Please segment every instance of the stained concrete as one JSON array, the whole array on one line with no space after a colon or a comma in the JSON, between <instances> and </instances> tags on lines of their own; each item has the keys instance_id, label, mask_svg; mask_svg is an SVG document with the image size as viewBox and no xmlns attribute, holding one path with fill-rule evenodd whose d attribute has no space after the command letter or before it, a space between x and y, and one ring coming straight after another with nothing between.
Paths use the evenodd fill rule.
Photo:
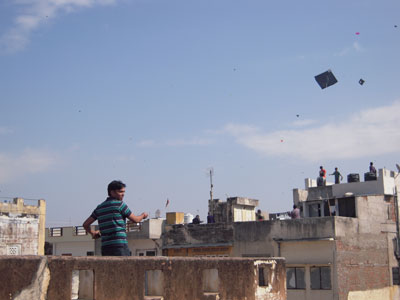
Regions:
<instances>
[{"instance_id":1,"label":"stained concrete","mask_svg":"<svg viewBox=\"0 0 400 300\"><path fill-rule=\"evenodd\" d=\"M30 257L22 256L18 257L2 256L0 262L0 285L0 299L9 299L10 294L17 300L45 299L70 300L72 293L73 270L89 270L93 277L94 300L139 300L144 299L187 300L223 299L230 300L286 300L286 276L284 259L279 258L261 259L239 258L169 258L163 257L145 258L123 257ZM261 264L270 275L267 287L259 287L258 278L258 271ZM210 292L209 286L203 284L207 279L204 274L212 274L213 278L218 277L218 285L211 286L214 292ZM148 276L147 280L158 279L162 278L163 282L147 282L147 287L151 286L146 295L146 276L147 271L156 271L154 276ZM156 293L161 295L151 295L152 291ZM207 290L202 289L206 286ZM35 295L33 290L37 291Z\"/></svg>"}]
</instances>

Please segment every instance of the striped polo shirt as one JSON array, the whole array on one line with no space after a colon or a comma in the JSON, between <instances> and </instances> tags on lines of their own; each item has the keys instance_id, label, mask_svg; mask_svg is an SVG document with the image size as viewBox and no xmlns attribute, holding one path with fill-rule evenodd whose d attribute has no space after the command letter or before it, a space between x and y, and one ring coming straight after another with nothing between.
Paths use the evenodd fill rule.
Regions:
<instances>
[{"instance_id":1,"label":"striped polo shirt","mask_svg":"<svg viewBox=\"0 0 400 300\"><path fill-rule=\"evenodd\" d=\"M108 197L104 202L97 206L97 207L90 216L98 221L101 235L102 246L121 246L127 244L126 225L125 219L131 214L131 211L125 203L121 201Z\"/></svg>"}]
</instances>

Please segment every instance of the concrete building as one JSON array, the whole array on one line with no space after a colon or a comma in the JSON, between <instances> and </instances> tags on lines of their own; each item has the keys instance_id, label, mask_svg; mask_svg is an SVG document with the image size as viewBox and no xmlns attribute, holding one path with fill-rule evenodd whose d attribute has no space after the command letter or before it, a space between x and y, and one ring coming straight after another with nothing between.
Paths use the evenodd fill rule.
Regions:
<instances>
[{"instance_id":1,"label":"concrete building","mask_svg":"<svg viewBox=\"0 0 400 300\"><path fill-rule=\"evenodd\" d=\"M216 258L212 259L194 258L179 258L156 257L149 258L127 257L61 257L53 256L43 257L21 256L17 257L5 256L0 256L0 299L28 300L37 299L46 299L69 300L73 299L98 300L205 300L286 300L285 264L283 259L275 258L261 259L239 258Z\"/></svg>"},{"instance_id":2,"label":"concrete building","mask_svg":"<svg viewBox=\"0 0 400 300\"><path fill-rule=\"evenodd\" d=\"M86 256L101 255L101 239L94 240L85 230L82 226L70 226L66 227L60 227L46 228L46 243L49 250L46 254L51 255L74 256ZM163 219L148 219L138 224L127 222L127 234L128 246L131 251L133 256L158 256L162 255L162 241L161 237L165 220ZM97 226L93 226L96 230Z\"/></svg>"},{"instance_id":3,"label":"concrete building","mask_svg":"<svg viewBox=\"0 0 400 300\"><path fill-rule=\"evenodd\" d=\"M44 200L38 200L36 205L28 205L24 203L24 199L20 198L14 198L13 201L0 203L0 255L44 255L45 233L45 224L46 204Z\"/></svg>"},{"instance_id":4,"label":"concrete building","mask_svg":"<svg viewBox=\"0 0 400 300\"><path fill-rule=\"evenodd\" d=\"M93 256L95 253L95 241L90 235L86 233L85 229L81 226L68 226L66 227L58 227L46 228L46 243L50 251L45 254L52 255L75 256Z\"/></svg>"},{"instance_id":5,"label":"concrete building","mask_svg":"<svg viewBox=\"0 0 400 300\"><path fill-rule=\"evenodd\" d=\"M258 205L259 201L254 199L251 199L243 197L229 197L226 202L222 201L218 199L209 200L208 209L209 213L214 216L215 223L226 223L239 222L254 221L256 220L255 209Z\"/></svg>"},{"instance_id":6,"label":"concrete building","mask_svg":"<svg viewBox=\"0 0 400 300\"><path fill-rule=\"evenodd\" d=\"M284 257L286 261L288 299L299 300L318 300L322 299L345 300L367 299L372 300L389 300L400 299L398 258L398 231L396 227L398 211L397 204L397 192L400 178L397 173L382 168L376 181L356 182L317 187L307 178L305 190L294 189L294 203L301 207L303 219L275 220L252 222L241 222L193 225L176 225L166 226L163 238L163 250L165 255L200 256L261 257Z\"/></svg>"}]
</instances>

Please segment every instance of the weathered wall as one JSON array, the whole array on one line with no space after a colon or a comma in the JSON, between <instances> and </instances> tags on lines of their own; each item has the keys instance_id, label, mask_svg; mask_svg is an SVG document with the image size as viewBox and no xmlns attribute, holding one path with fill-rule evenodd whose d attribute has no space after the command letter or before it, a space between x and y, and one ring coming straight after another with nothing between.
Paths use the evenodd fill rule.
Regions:
<instances>
[{"instance_id":1,"label":"weathered wall","mask_svg":"<svg viewBox=\"0 0 400 300\"><path fill-rule=\"evenodd\" d=\"M279 258L261 259L225 258L151 258L107 257L98 258L94 257L85 258L81 257L18 257L2 256L0 260L0 299L14 299L23 300L40 299L29 296L23 297L19 296L24 288L43 287L47 299L70 300L72 292L72 278L76 278L74 270L85 270L93 276L93 299L100 300L106 299L121 300L137 300L152 296L156 299L171 300L204 300L208 299L243 300L286 300L286 277L284 260ZM259 273L260 269L265 269L265 286L259 286ZM45 268L38 269L43 259L45 263ZM38 276L38 273L44 274L47 276ZM86 281L86 285L91 283Z\"/></svg>"},{"instance_id":2,"label":"weathered wall","mask_svg":"<svg viewBox=\"0 0 400 300\"><path fill-rule=\"evenodd\" d=\"M399 286L391 286L393 287L389 287L380 289L376 289L367 291L363 291L349 292L349 296L348 296L347 300L380 300L385 299L392 300L396 300L400 299L400 293Z\"/></svg>"},{"instance_id":3,"label":"weathered wall","mask_svg":"<svg viewBox=\"0 0 400 300\"><path fill-rule=\"evenodd\" d=\"M391 268L398 265L394 257L393 240L395 236L395 232L378 232L370 233L363 230L363 226L365 226L365 222L356 219L344 218L336 218L335 221L338 234L336 242L336 270L334 275L337 279L338 285L338 299L343 300L348 299L350 292L364 292L368 290L380 289L390 287L392 282Z\"/></svg>"},{"instance_id":4,"label":"weathered wall","mask_svg":"<svg viewBox=\"0 0 400 300\"><path fill-rule=\"evenodd\" d=\"M19 198L15 198L12 203L0 203L0 255L7 255L7 248L17 248L21 250L20 254L27 255L44 254L45 230L45 214L46 206L44 200L38 200L38 206L25 205L23 199Z\"/></svg>"},{"instance_id":5,"label":"weathered wall","mask_svg":"<svg viewBox=\"0 0 400 300\"><path fill-rule=\"evenodd\" d=\"M215 223L213 224L197 224L175 225L169 225L165 226L165 231L163 237L163 246L165 247L177 245L181 246L190 245L196 245L221 244L225 244L233 241L233 224Z\"/></svg>"}]
</instances>

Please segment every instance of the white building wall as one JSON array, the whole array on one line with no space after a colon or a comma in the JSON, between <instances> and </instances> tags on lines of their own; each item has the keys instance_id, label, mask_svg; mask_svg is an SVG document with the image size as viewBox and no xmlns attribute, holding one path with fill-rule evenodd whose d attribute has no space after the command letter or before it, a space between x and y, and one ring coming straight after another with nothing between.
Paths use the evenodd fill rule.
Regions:
<instances>
[{"instance_id":1,"label":"white building wall","mask_svg":"<svg viewBox=\"0 0 400 300\"><path fill-rule=\"evenodd\" d=\"M26 217L18 216L14 216L0 215L0 255L6 255L11 254L9 249L13 249L12 254L21 255L38 255L39 227L39 218ZM16 249L19 253L15 253Z\"/></svg>"},{"instance_id":2,"label":"white building wall","mask_svg":"<svg viewBox=\"0 0 400 300\"><path fill-rule=\"evenodd\" d=\"M95 247L94 242L80 241L82 242L74 242L68 241L70 242L65 242L53 243L53 255L67 255L71 254L73 256L87 256L87 252L93 252L95 251Z\"/></svg>"}]
</instances>

